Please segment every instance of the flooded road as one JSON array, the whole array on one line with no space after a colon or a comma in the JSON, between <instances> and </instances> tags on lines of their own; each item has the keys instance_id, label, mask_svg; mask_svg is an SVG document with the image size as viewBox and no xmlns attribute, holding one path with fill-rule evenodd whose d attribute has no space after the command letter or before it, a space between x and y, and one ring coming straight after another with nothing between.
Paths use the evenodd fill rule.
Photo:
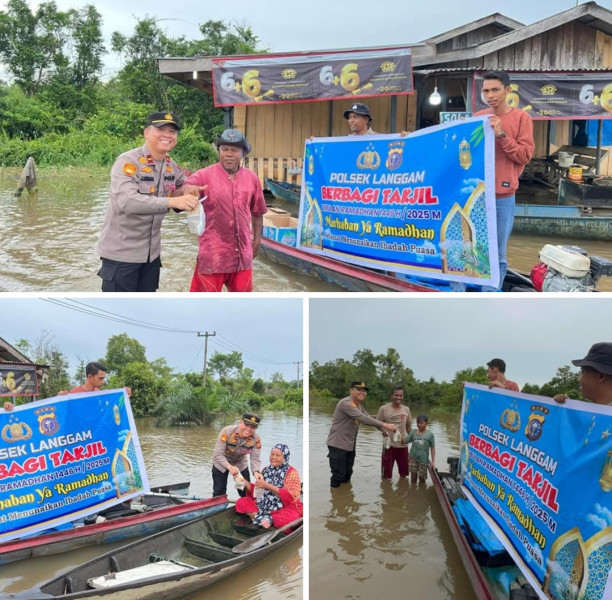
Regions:
<instances>
[{"instance_id":1,"label":"flooded road","mask_svg":"<svg viewBox=\"0 0 612 600\"><path fill-rule=\"evenodd\" d=\"M219 427L155 428L152 419L137 419L136 423L150 484L154 486L172 482L191 481L190 494L200 497L210 497L212 493L212 454ZM234 600L281 600L290 599L301 600L303 588L302 540L297 540L268 559L244 572L240 576L221 583L206 591L191 597L197 600L208 600L212 597ZM60 574L69 568L123 544L118 543L101 546L85 548L62 554L12 563L1 567L0 592L6 594L25 590L37 584ZM279 442L286 443L291 451L290 461L303 478L303 452L302 419L285 415L280 412L266 412L263 416L259 431L262 441L262 467L269 464L270 447ZM228 498L234 502L238 496L231 482L228 486Z\"/></svg>"},{"instance_id":2,"label":"flooded road","mask_svg":"<svg viewBox=\"0 0 612 600\"><path fill-rule=\"evenodd\" d=\"M463 566L430 479L426 484L413 485L398 476L396 466L392 480L382 480L380 476L381 435L376 429L361 425L357 440L357 456L352 481L332 490L329 485L330 476L326 443L334 407L312 409L310 417L310 494L309 575L310 597L322 600L341 598L353 600L370 600L376 598L426 598L430 600L474 600L475 596ZM458 456L459 415L441 420L430 418L430 428L436 439L436 466L445 471L447 455ZM366 410L375 414L377 409L366 402ZM417 407L410 407L413 414L417 414Z\"/></svg>"},{"instance_id":3,"label":"flooded road","mask_svg":"<svg viewBox=\"0 0 612 600\"><path fill-rule=\"evenodd\" d=\"M109 179L108 170L65 169L39 171L39 190L36 196L28 197L27 191L19 200L13 197L20 174L20 169L0 169L0 291L15 292L55 291L94 292L101 291L101 281L97 275L100 263L96 248L107 204ZM188 292L197 253L197 237L189 233L183 216L171 213L165 218L162 230L162 268L160 286L161 292ZM325 292L344 291L337 286L321 282L313 278L296 274L287 267L259 258L254 263L254 292ZM577 243L590 253L612 259L611 243L513 235L510 239L508 253L510 266L527 274L538 261L538 251L546 244ZM612 277L602 279L598 289L612 292ZM296 213L296 206L289 204L281 207Z\"/></svg>"}]
</instances>

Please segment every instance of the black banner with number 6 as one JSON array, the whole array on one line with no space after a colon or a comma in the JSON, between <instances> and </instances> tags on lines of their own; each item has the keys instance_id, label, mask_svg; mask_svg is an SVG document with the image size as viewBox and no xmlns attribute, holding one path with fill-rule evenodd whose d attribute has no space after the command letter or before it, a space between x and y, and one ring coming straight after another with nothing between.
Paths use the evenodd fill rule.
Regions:
<instances>
[{"instance_id":1,"label":"black banner with number 6","mask_svg":"<svg viewBox=\"0 0 612 600\"><path fill-rule=\"evenodd\" d=\"M612 119L612 72L602 73L509 73L511 84L511 90L506 99L509 105L526 111L535 120L574 119ZM482 95L483 74L476 74L474 80L474 112L488 107Z\"/></svg>"},{"instance_id":2,"label":"black banner with number 6","mask_svg":"<svg viewBox=\"0 0 612 600\"><path fill-rule=\"evenodd\" d=\"M409 48L389 50L308 54L277 56L261 56L257 55L241 58L217 58L212 61L214 100L216 106L229 106L268 103L278 103L367 97L413 93L411 53Z\"/></svg>"}]
</instances>

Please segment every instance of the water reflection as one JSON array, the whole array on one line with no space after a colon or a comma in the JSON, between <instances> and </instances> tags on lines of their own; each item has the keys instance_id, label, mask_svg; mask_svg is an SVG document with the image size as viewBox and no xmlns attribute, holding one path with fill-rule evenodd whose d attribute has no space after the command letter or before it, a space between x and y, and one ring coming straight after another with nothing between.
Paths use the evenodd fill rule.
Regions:
<instances>
[{"instance_id":1,"label":"water reflection","mask_svg":"<svg viewBox=\"0 0 612 600\"><path fill-rule=\"evenodd\" d=\"M358 437L355 470L351 483L333 489L329 488L329 469L326 456L325 440L331 424L332 407L326 410L313 409L310 416L310 597L364 599L401 596L422 597L434 600L471 600L474 595L431 483L411 485L408 478L400 478L396 472L392 480L382 480L380 476L381 445L379 431L361 426ZM431 429L436 437L438 467L444 467L447 456L457 453L458 417L451 416L442 421L431 419Z\"/></svg>"}]
</instances>

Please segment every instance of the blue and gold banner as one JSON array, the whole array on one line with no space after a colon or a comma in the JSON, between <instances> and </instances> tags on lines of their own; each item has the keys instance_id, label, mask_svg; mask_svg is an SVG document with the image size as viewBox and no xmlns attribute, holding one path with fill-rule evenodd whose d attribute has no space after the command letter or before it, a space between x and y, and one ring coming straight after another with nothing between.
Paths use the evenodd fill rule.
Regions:
<instances>
[{"instance_id":1,"label":"blue and gold banner","mask_svg":"<svg viewBox=\"0 0 612 600\"><path fill-rule=\"evenodd\" d=\"M298 231L299 247L312 253L367 267L422 277L495 286L499 283L495 211L494 137L486 117L475 117L417 131L406 138L395 135L374 135L321 138L306 142Z\"/></svg>"},{"instance_id":2,"label":"blue and gold banner","mask_svg":"<svg viewBox=\"0 0 612 600\"><path fill-rule=\"evenodd\" d=\"M0 542L58 526L128 500L149 490L147 477L129 401L123 389L76 394L47 399L19 407L10 412L0 412Z\"/></svg>"},{"instance_id":3,"label":"blue and gold banner","mask_svg":"<svg viewBox=\"0 0 612 600\"><path fill-rule=\"evenodd\" d=\"M463 478L463 489L538 593L544 599L563 600L570 598L601 600L612 598L612 407L570 400L561 406L548 398L499 390L493 391L481 385L466 384L462 409L461 471Z\"/></svg>"}]
</instances>

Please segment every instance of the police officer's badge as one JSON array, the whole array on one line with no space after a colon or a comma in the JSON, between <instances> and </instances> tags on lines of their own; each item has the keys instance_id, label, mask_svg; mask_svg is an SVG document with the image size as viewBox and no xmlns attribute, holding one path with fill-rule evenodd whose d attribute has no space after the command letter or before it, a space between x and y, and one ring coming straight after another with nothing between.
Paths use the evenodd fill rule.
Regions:
<instances>
[{"instance_id":1,"label":"police officer's badge","mask_svg":"<svg viewBox=\"0 0 612 600\"><path fill-rule=\"evenodd\" d=\"M130 177L134 175L137 171L137 167L135 163L128 162L123 165L123 171L126 176Z\"/></svg>"}]
</instances>

